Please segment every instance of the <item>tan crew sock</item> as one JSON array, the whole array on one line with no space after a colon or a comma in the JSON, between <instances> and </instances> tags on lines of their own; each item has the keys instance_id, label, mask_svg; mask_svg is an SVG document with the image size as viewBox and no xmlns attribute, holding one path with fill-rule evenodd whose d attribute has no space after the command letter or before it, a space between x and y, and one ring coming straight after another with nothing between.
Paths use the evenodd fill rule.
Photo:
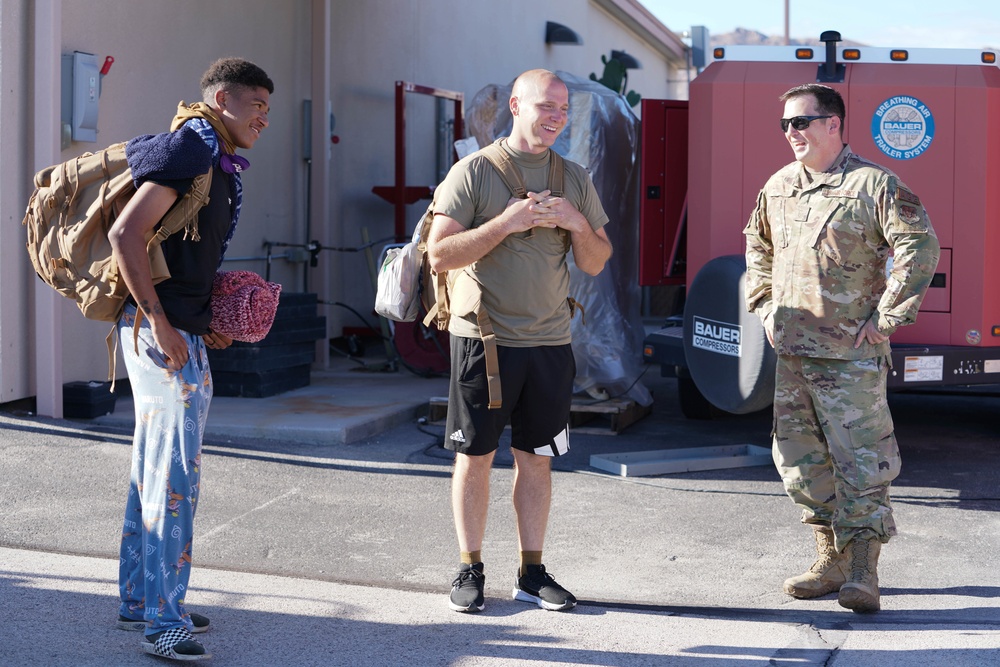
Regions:
<instances>
[{"instance_id":1,"label":"tan crew sock","mask_svg":"<svg viewBox=\"0 0 1000 667\"><path fill-rule=\"evenodd\" d=\"M524 576L528 565L542 565L542 551L521 551L520 553L520 557L519 576Z\"/></svg>"},{"instance_id":2,"label":"tan crew sock","mask_svg":"<svg viewBox=\"0 0 1000 667\"><path fill-rule=\"evenodd\" d=\"M461 551L460 554L460 563L471 564L469 565L482 561L481 550L469 552Z\"/></svg>"}]
</instances>

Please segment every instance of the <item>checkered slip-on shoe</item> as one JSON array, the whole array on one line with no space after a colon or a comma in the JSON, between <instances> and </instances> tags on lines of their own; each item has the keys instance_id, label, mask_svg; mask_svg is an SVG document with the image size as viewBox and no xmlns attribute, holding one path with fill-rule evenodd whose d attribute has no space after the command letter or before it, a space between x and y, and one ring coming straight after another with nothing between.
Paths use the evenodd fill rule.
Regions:
<instances>
[{"instance_id":1,"label":"checkered slip-on shoe","mask_svg":"<svg viewBox=\"0 0 1000 667\"><path fill-rule=\"evenodd\" d=\"M141 646L145 652L169 659L181 661L194 661L205 660L212 657L200 643L194 639L192 634L185 628L172 628L162 632L144 637Z\"/></svg>"}]
</instances>

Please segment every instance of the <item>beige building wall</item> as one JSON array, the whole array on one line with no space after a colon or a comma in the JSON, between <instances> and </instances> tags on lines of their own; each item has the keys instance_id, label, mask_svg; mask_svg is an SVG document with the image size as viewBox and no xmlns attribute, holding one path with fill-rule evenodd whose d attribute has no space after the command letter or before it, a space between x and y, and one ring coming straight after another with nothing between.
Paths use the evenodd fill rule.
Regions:
<instances>
[{"instance_id":1,"label":"beige building wall","mask_svg":"<svg viewBox=\"0 0 1000 667\"><path fill-rule=\"evenodd\" d=\"M228 252L228 258L261 258L264 242L302 243L311 237L330 247L358 248L364 226L373 240L392 236L394 207L371 192L373 186L394 184L394 90L397 79L462 92L468 101L487 83L509 83L520 71L539 66L580 76L603 75L601 56L622 49L640 60L643 69L629 71L628 88L650 98L687 96L675 83L683 66L683 45L634 0L357 0L169 0L45 0L60 12L61 54L81 51L116 58L102 85L97 143L75 142L56 157L63 160L141 134L167 130L178 100L196 101L201 72L217 57L240 54L263 66L275 83L269 127L248 157L253 167L244 175L245 196L240 228ZM46 288L34 277L24 252L20 224L34 171L33 132L59 130L33 126L35 3L28 0L0 0L0 154L3 158L0 181L0 403L35 395L35 333L33 293ZM314 55L328 49L330 101L338 143L327 143L325 127L317 140L329 150L314 155L313 172L329 176L314 185L329 202L328 220L315 213L307 224L309 169L303 155L303 101L312 98ZM375 325L371 310L373 292L364 253L323 250L317 268L308 270L308 286L323 302L348 304ZM85 320L68 300L60 299L62 381L103 379L107 371L104 338L111 326ZM410 95L408 99L408 184L435 185L435 108L429 97ZM277 259L271 263L271 277L289 291L303 290L305 265ZM545 45L545 21L564 23L583 38L583 46ZM331 337L340 336L344 326L362 326L358 317L343 307L323 305ZM267 270L263 259L226 262L226 269ZM428 202L409 206L407 231ZM313 16L330 16L327 32L315 28Z\"/></svg>"}]
</instances>

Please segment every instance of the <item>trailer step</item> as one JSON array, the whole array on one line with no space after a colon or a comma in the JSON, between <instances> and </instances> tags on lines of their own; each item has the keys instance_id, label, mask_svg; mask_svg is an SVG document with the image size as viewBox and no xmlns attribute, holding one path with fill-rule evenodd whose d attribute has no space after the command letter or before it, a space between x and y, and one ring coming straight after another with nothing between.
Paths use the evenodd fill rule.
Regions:
<instances>
[{"instance_id":1,"label":"trailer step","mask_svg":"<svg viewBox=\"0 0 1000 667\"><path fill-rule=\"evenodd\" d=\"M743 467L760 466L772 464L771 449L749 444L699 447L664 450L633 452L616 452L607 454L591 455L590 466L624 477L633 476L646 476Z\"/></svg>"}]
</instances>

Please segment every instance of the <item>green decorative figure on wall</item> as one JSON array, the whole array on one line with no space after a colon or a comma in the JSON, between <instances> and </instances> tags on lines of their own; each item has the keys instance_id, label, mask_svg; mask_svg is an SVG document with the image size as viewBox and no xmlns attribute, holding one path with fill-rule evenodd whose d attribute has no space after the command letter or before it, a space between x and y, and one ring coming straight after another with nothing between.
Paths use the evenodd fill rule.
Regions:
<instances>
[{"instance_id":1,"label":"green decorative figure on wall","mask_svg":"<svg viewBox=\"0 0 1000 667\"><path fill-rule=\"evenodd\" d=\"M604 65L603 75L599 78L593 73L590 74L590 79L598 82L610 89L625 96L627 102L632 108L637 105L641 98L640 94L633 91L624 92L627 86L627 69L623 63L614 57L610 59L602 55L601 60Z\"/></svg>"}]
</instances>

